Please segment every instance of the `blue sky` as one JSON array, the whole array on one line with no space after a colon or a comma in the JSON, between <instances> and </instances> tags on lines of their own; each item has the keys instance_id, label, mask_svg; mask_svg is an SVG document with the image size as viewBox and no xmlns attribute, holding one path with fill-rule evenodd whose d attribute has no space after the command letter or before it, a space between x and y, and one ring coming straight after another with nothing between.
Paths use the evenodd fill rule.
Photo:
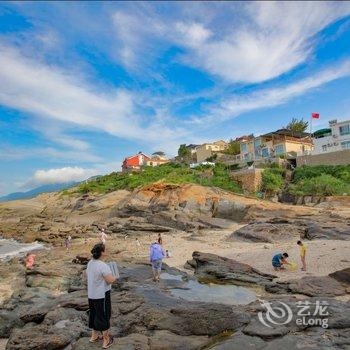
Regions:
<instances>
[{"instance_id":1,"label":"blue sky","mask_svg":"<svg viewBox=\"0 0 350 350\"><path fill-rule=\"evenodd\" d=\"M330 119L350 119L350 2L75 2L0 2L0 194L29 189L44 184L78 180L119 169L123 158L141 150L148 153L160 150L175 156L179 143L198 143L220 139L228 139L250 133L261 134L281 127L294 117L308 119L311 112L319 112L322 118L314 123L314 128L325 127Z\"/></svg>"}]
</instances>

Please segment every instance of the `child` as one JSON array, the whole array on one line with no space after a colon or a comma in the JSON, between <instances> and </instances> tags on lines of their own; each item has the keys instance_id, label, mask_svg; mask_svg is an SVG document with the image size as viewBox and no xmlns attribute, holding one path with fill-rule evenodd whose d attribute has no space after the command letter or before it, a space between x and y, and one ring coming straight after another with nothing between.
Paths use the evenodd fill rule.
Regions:
<instances>
[{"instance_id":1,"label":"child","mask_svg":"<svg viewBox=\"0 0 350 350\"><path fill-rule=\"evenodd\" d=\"M297 242L297 246L298 244L300 248L300 256L302 264L301 272L302 271L306 271L306 247L300 240Z\"/></svg>"},{"instance_id":2,"label":"child","mask_svg":"<svg viewBox=\"0 0 350 350\"><path fill-rule=\"evenodd\" d=\"M33 269L35 261L35 259L36 255L32 253L27 253L26 255L25 264L26 268L31 269Z\"/></svg>"},{"instance_id":3,"label":"child","mask_svg":"<svg viewBox=\"0 0 350 350\"><path fill-rule=\"evenodd\" d=\"M275 271L279 270L283 270L284 268L282 265L286 264L289 265L288 261L285 259L289 257L290 256L286 253L280 254L282 253L277 253L279 254L274 255L272 261L272 266L273 266Z\"/></svg>"}]
</instances>

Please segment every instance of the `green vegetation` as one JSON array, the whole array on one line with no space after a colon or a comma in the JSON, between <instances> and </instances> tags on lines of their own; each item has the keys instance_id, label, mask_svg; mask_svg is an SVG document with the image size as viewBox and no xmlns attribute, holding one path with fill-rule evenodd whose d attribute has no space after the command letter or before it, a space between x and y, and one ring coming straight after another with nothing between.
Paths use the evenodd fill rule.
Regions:
<instances>
[{"instance_id":1,"label":"green vegetation","mask_svg":"<svg viewBox=\"0 0 350 350\"><path fill-rule=\"evenodd\" d=\"M242 192L240 186L230 178L229 173L224 165L218 164L214 167L206 166L202 166L192 169L183 165L170 163L154 167L146 167L142 172L126 173L127 174L113 173L107 175L80 185L77 191L80 193L87 193L91 192L102 193L106 193L117 190L122 189L132 190L138 187L157 182L177 184L193 183L205 186L215 186L227 190L235 192Z\"/></svg>"},{"instance_id":2,"label":"green vegetation","mask_svg":"<svg viewBox=\"0 0 350 350\"><path fill-rule=\"evenodd\" d=\"M267 168L263 171L262 176L262 190L267 193L270 194L274 194L281 190L283 188L284 182L283 176L284 174L284 169L280 168L277 164L272 164L270 168Z\"/></svg>"},{"instance_id":3,"label":"green vegetation","mask_svg":"<svg viewBox=\"0 0 350 350\"><path fill-rule=\"evenodd\" d=\"M350 165L339 165L337 166L305 166L297 168L294 172L293 183L289 187L290 193L297 195L337 195L350 194Z\"/></svg>"},{"instance_id":4,"label":"green vegetation","mask_svg":"<svg viewBox=\"0 0 350 350\"><path fill-rule=\"evenodd\" d=\"M224 150L223 149L222 153L232 155L236 155L240 153L240 145L239 141L234 141L236 140L230 139L228 147Z\"/></svg>"},{"instance_id":5,"label":"green vegetation","mask_svg":"<svg viewBox=\"0 0 350 350\"><path fill-rule=\"evenodd\" d=\"M319 166L305 166L299 167L295 169L293 178L293 182L297 182L304 179L311 179L321 175L321 174L325 174L330 175L345 182L350 183L350 165L342 165L332 166L323 165Z\"/></svg>"},{"instance_id":6,"label":"green vegetation","mask_svg":"<svg viewBox=\"0 0 350 350\"><path fill-rule=\"evenodd\" d=\"M181 144L178 150L178 156L182 157L184 158L189 156L190 155L190 151L186 146L186 144Z\"/></svg>"},{"instance_id":7,"label":"green vegetation","mask_svg":"<svg viewBox=\"0 0 350 350\"><path fill-rule=\"evenodd\" d=\"M285 128L291 131L296 133L300 133L305 132L308 127L308 122L303 120L303 118L299 120L295 118L293 118L287 125Z\"/></svg>"},{"instance_id":8,"label":"green vegetation","mask_svg":"<svg viewBox=\"0 0 350 350\"><path fill-rule=\"evenodd\" d=\"M350 194L350 185L339 179L327 174L323 174L313 178L309 178L301 180L294 184L290 185L289 192L295 195L317 195L324 196L337 195Z\"/></svg>"}]
</instances>

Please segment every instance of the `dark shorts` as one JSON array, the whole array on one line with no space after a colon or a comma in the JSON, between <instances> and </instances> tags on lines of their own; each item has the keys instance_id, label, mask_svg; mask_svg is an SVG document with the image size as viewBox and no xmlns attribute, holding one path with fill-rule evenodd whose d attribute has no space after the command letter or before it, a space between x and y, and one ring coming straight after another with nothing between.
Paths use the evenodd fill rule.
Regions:
<instances>
[{"instance_id":1,"label":"dark shorts","mask_svg":"<svg viewBox=\"0 0 350 350\"><path fill-rule=\"evenodd\" d=\"M110 291L105 292L105 298L101 299L89 299L89 328L90 328L96 331L105 331L110 328L111 308L111 304Z\"/></svg>"},{"instance_id":2,"label":"dark shorts","mask_svg":"<svg viewBox=\"0 0 350 350\"><path fill-rule=\"evenodd\" d=\"M152 266L153 269L159 271L161 271L162 265L162 259L157 259L159 260L155 260L151 262Z\"/></svg>"},{"instance_id":3,"label":"dark shorts","mask_svg":"<svg viewBox=\"0 0 350 350\"><path fill-rule=\"evenodd\" d=\"M272 264L272 266L277 268L281 267L281 263L278 261L274 261L273 259Z\"/></svg>"}]
</instances>

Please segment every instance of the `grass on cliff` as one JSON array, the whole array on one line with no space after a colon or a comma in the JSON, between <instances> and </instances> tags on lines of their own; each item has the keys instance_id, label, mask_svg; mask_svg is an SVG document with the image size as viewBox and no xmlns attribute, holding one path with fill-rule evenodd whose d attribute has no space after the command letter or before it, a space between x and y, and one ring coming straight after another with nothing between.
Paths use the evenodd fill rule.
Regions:
<instances>
[{"instance_id":1,"label":"grass on cliff","mask_svg":"<svg viewBox=\"0 0 350 350\"><path fill-rule=\"evenodd\" d=\"M156 182L160 182L176 184L186 184L191 183L206 186L213 186L241 194L242 189L235 181L230 178L229 173L225 166L218 164L214 167L202 166L192 169L184 165L169 163L155 167L147 167L141 172L128 173L124 174L114 172L108 175L103 176L96 179L80 185L77 190L80 193L106 193L122 189L132 190L138 187L150 184Z\"/></svg>"},{"instance_id":2,"label":"grass on cliff","mask_svg":"<svg viewBox=\"0 0 350 350\"><path fill-rule=\"evenodd\" d=\"M293 176L293 182L289 187L289 192L296 195L319 195L323 196L338 195L350 195L350 165L324 166L303 166L295 169Z\"/></svg>"}]
</instances>

